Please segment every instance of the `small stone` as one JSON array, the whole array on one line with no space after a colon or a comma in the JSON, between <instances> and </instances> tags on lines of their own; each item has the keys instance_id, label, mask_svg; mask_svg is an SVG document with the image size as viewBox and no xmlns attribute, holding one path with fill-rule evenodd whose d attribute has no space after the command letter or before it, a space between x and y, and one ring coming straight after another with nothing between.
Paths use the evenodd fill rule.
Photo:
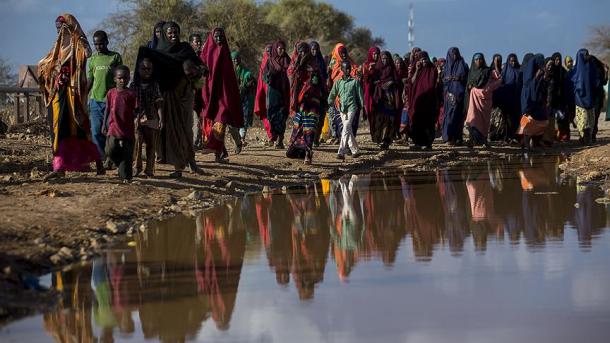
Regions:
<instances>
[{"instance_id":1,"label":"small stone","mask_svg":"<svg viewBox=\"0 0 610 343\"><path fill-rule=\"evenodd\" d=\"M602 175L599 171L593 171L589 173L588 172L586 179L591 180L599 179Z\"/></svg>"},{"instance_id":2,"label":"small stone","mask_svg":"<svg viewBox=\"0 0 610 343\"><path fill-rule=\"evenodd\" d=\"M117 223L112 220L110 220L106 222L106 229L109 231L113 234L125 233L126 232L128 228L126 224L124 223Z\"/></svg>"},{"instance_id":3,"label":"small stone","mask_svg":"<svg viewBox=\"0 0 610 343\"><path fill-rule=\"evenodd\" d=\"M43 243L43 242L42 238L38 238L34 240L33 243L38 245Z\"/></svg>"},{"instance_id":4,"label":"small stone","mask_svg":"<svg viewBox=\"0 0 610 343\"><path fill-rule=\"evenodd\" d=\"M599 204L605 204L603 205L610 204L610 198L605 197L603 198L599 198L594 201Z\"/></svg>"},{"instance_id":5,"label":"small stone","mask_svg":"<svg viewBox=\"0 0 610 343\"><path fill-rule=\"evenodd\" d=\"M96 239L92 239L91 238L90 243L91 248L96 249L97 249L101 246L100 245Z\"/></svg>"},{"instance_id":6,"label":"small stone","mask_svg":"<svg viewBox=\"0 0 610 343\"><path fill-rule=\"evenodd\" d=\"M176 204L178 200L176 197L170 195L168 198L168 203L172 204Z\"/></svg>"},{"instance_id":7,"label":"small stone","mask_svg":"<svg viewBox=\"0 0 610 343\"><path fill-rule=\"evenodd\" d=\"M87 252L85 248L83 247L81 247L79 252L80 256L84 256L87 255Z\"/></svg>"},{"instance_id":8,"label":"small stone","mask_svg":"<svg viewBox=\"0 0 610 343\"><path fill-rule=\"evenodd\" d=\"M172 212L182 212L182 211L181 207L176 205L173 205L169 207L169 210Z\"/></svg>"},{"instance_id":9,"label":"small stone","mask_svg":"<svg viewBox=\"0 0 610 343\"><path fill-rule=\"evenodd\" d=\"M30 172L30 178L35 178L39 177L39 172L37 167L34 167Z\"/></svg>"},{"instance_id":10,"label":"small stone","mask_svg":"<svg viewBox=\"0 0 610 343\"><path fill-rule=\"evenodd\" d=\"M202 191L193 191L186 197L190 200L196 201L200 201L204 199L205 197Z\"/></svg>"},{"instance_id":11,"label":"small stone","mask_svg":"<svg viewBox=\"0 0 610 343\"><path fill-rule=\"evenodd\" d=\"M73 254L72 250L67 247L62 247L58 252L57 254L63 257L68 258L72 257L73 255Z\"/></svg>"},{"instance_id":12,"label":"small stone","mask_svg":"<svg viewBox=\"0 0 610 343\"><path fill-rule=\"evenodd\" d=\"M233 181L229 181L231 182L226 183L225 187L227 190L228 191L234 191L236 187L235 183Z\"/></svg>"},{"instance_id":13,"label":"small stone","mask_svg":"<svg viewBox=\"0 0 610 343\"><path fill-rule=\"evenodd\" d=\"M49 260L54 264L59 264L63 259L62 257L57 254L53 254L55 255L50 256Z\"/></svg>"}]
</instances>

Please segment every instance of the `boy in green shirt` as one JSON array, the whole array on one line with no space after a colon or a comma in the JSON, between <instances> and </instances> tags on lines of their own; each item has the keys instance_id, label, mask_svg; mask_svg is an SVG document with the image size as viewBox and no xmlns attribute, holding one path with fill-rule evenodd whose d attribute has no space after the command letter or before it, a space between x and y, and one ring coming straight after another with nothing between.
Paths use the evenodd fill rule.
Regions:
<instances>
[{"instance_id":1,"label":"boy in green shirt","mask_svg":"<svg viewBox=\"0 0 610 343\"><path fill-rule=\"evenodd\" d=\"M348 149L352 152L352 157L356 158L360 155L357 143L352 130L347 128L351 128L354 119L363 107L363 93L362 88L358 80L354 79L351 75L351 65L347 60L341 63L343 78L334 83L328 99L329 104L335 103L335 100L338 96L340 102L338 109L342 122L344 128L341 133L341 138L338 152L337 159L341 160L345 160L345 154Z\"/></svg>"},{"instance_id":2,"label":"boy in green shirt","mask_svg":"<svg viewBox=\"0 0 610 343\"><path fill-rule=\"evenodd\" d=\"M93 41L96 51L92 56L88 58L87 74L89 93L89 113L91 126L92 140L96 145L103 161L105 159L104 154L106 141L106 137L102 133L102 126L106 105L106 95L109 90L114 87L113 72L114 68L123 64L121 54L108 50L108 38L106 32L102 31L96 31L93 36Z\"/></svg>"}]
</instances>

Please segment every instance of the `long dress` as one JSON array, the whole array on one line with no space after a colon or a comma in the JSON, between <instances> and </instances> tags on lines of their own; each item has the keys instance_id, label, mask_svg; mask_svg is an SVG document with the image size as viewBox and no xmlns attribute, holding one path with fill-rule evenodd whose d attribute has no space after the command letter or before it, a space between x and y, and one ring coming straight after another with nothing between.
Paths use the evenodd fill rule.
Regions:
<instances>
[{"instance_id":1,"label":"long dress","mask_svg":"<svg viewBox=\"0 0 610 343\"><path fill-rule=\"evenodd\" d=\"M290 57L286 54L280 56L277 51L279 46L285 46L285 43L278 41L273 46L270 57L267 62L263 76L267 86L266 102L267 116L270 123L271 141L274 142L282 143L286 127L286 122L289 113L290 95L290 85L287 73L287 70L290 64Z\"/></svg>"},{"instance_id":2,"label":"long dress","mask_svg":"<svg viewBox=\"0 0 610 343\"><path fill-rule=\"evenodd\" d=\"M268 86L263 77L265 68L270 54L266 51L270 51L272 49L272 45L268 45L265 50L259 69L255 96L254 103L254 114L259 117L262 122L269 140L272 140L271 126L267 116L267 106L266 108Z\"/></svg>"},{"instance_id":3,"label":"long dress","mask_svg":"<svg viewBox=\"0 0 610 343\"><path fill-rule=\"evenodd\" d=\"M544 58L540 53L529 59L524 66L523 75L523 84L521 94L521 108L522 116L519 129L517 134L532 137L542 135L546 129L548 122L548 117L546 102L546 84L544 78L536 75L539 70L544 67Z\"/></svg>"},{"instance_id":4,"label":"long dress","mask_svg":"<svg viewBox=\"0 0 610 343\"><path fill-rule=\"evenodd\" d=\"M435 138L435 127L439 112L438 97L438 72L435 66L429 60L425 52L418 53L424 56L428 61L426 65L422 66L420 70L416 71L415 80L410 84L409 99L409 136L416 145L430 147Z\"/></svg>"},{"instance_id":5,"label":"long dress","mask_svg":"<svg viewBox=\"0 0 610 343\"><path fill-rule=\"evenodd\" d=\"M226 149L224 139L226 131L228 125L235 128L240 128L244 126L244 119L240 102L240 96L238 83L232 62L229 48L226 41L221 44L216 43L214 36L215 32L223 30L216 27L208 36L205 46L202 51L200 57L209 70L209 74L202 90L202 95L204 102L203 117L205 121L203 134L204 138L204 145L208 148L216 151L217 156L221 155Z\"/></svg>"},{"instance_id":6,"label":"long dress","mask_svg":"<svg viewBox=\"0 0 610 343\"><path fill-rule=\"evenodd\" d=\"M519 125L519 121L521 116L520 105L519 71L520 67L518 63L513 67L510 63L511 57L517 58L515 54L509 54L507 60L510 61L503 65L501 77L502 77L502 85L494 93L494 101L496 101L501 111L503 127L497 127L497 140L503 140L507 141L514 137Z\"/></svg>"},{"instance_id":7,"label":"long dress","mask_svg":"<svg viewBox=\"0 0 610 343\"><path fill-rule=\"evenodd\" d=\"M163 99L164 126L160 133L159 144L157 148L157 153L162 163L172 164L176 170L183 170L189 162L194 159L193 122L194 89L192 84L185 75L183 69L183 62L187 60L200 62L197 56L189 43L184 42L170 43L165 33L160 37L156 50L145 47L140 47L138 54L136 66L134 73L134 79L138 79L138 67L143 58L150 58L153 62L154 67L153 77L158 80ZM177 26L174 22L169 22L164 25L163 33L170 26Z\"/></svg>"},{"instance_id":8,"label":"long dress","mask_svg":"<svg viewBox=\"0 0 610 343\"><path fill-rule=\"evenodd\" d=\"M596 89L599 85L600 79L597 68L592 61L585 58L588 50L582 49L577 52L576 63L572 77L572 81L574 85L574 91L576 107L576 111L575 122L581 138L587 138L586 135L592 135L595 127L595 121Z\"/></svg>"},{"instance_id":9,"label":"long dress","mask_svg":"<svg viewBox=\"0 0 610 343\"><path fill-rule=\"evenodd\" d=\"M385 51L381 54L388 58L386 66L382 62L382 58L380 57L375 68L373 79L375 85L374 89L372 109L373 113L370 119L372 128L371 135L373 142L382 145L385 149L392 143L397 127L402 110L402 83L397 74L395 65L389 52Z\"/></svg>"},{"instance_id":10,"label":"long dress","mask_svg":"<svg viewBox=\"0 0 610 343\"><path fill-rule=\"evenodd\" d=\"M313 154L313 144L316 136L322 100L322 87L323 87L321 75L318 65L314 57L309 54L302 62L299 58L296 47L288 73L291 78L291 94L290 113L293 117L293 128L289 147L286 154L290 158L304 158L310 162ZM309 47L306 43L301 43L300 48Z\"/></svg>"},{"instance_id":11,"label":"long dress","mask_svg":"<svg viewBox=\"0 0 610 343\"><path fill-rule=\"evenodd\" d=\"M48 120L51 131L51 141L53 156L53 171L83 171L88 169L88 164L95 161L99 161L100 157L98 150L92 141L89 118L87 111L87 98L86 61L91 52L87 39L76 18L69 14L65 14L58 18L61 28L53 48L38 64L39 78L48 113Z\"/></svg>"},{"instance_id":12,"label":"long dress","mask_svg":"<svg viewBox=\"0 0 610 343\"><path fill-rule=\"evenodd\" d=\"M492 95L495 90L500 87L502 81L499 74L496 70L493 70L490 75L489 79L483 88L472 88L470 91L469 105L465 123L471 133L471 137L479 144L486 144L488 133L489 133L492 108Z\"/></svg>"},{"instance_id":13,"label":"long dress","mask_svg":"<svg viewBox=\"0 0 610 343\"><path fill-rule=\"evenodd\" d=\"M442 78L444 89L443 93L444 99L444 114L445 118L443 122L443 132L442 137L444 142L458 142L462 140L464 123L464 97L467 77L469 69L463 58L461 57L457 48L449 48L446 59L447 61L443 69Z\"/></svg>"}]
</instances>

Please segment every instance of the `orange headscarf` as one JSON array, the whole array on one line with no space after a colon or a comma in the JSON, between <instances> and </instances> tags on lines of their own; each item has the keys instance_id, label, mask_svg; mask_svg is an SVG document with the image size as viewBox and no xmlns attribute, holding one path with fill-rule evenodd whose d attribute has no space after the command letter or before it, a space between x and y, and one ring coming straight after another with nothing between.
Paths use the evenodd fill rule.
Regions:
<instances>
[{"instance_id":1,"label":"orange headscarf","mask_svg":"<svg viewBox=\"0 0 610 343\"><path fill-rule=\"evenodd\" d=\"M77 20L73 15L67 13L57 18L56 23L59 27L59 32L55 44L46 57L41 60L38 64L38 70L41 89L47 106L51 104L57 91L56 83L62 67L67 67L70 71L70 82L69 86L72 94L69 98L70 104L75 121L81 128L86 121L88 126L87 101L87 84L85 68L87 59L91 54L91 49L87 40L86 36Z\"/></svg>"},{"instance_id":2,"label":"orange headscarf","mask_svg":"<svg viewBox=\"0 0 610 343\"><path fill-rule=\"evenodd\" d=\"M332 67L331 74L330 76L332 81L335 82L344 76L341 70L341 65L343 61L340 55L339 51L342 49L347 49L343 43L338 43L335 47L332 52L332 59L334 63ZM352 76L356 77L358 70L358 64L357 66L349 55L348 55L347 59L352 66Z\"/></svg>"}]
</instances>

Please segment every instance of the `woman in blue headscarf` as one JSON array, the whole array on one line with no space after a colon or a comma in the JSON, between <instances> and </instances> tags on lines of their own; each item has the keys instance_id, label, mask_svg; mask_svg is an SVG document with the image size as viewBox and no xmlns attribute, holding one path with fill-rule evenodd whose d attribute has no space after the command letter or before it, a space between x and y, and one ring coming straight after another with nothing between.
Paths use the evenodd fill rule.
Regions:
<instances>
[{"instance_id":1,"label":"woman in blue headscarf","mask_svg":"<svg viewBox=\"0 0 610 343\"><path fill-rule=\"evenodd\" d=\"M512 53L507 56L507 62L503 65L501 75L503 82L502 87L493 95L497 98L498 104L507 123L506 140L514 139L518 127L521 115L520 110L520 100L519 73L520 65L516 54Z\"/></svg>"},{"instance_id":2,"label":"woman in blue headscarf","mask_svg":"<svg viewBox=\"0 0 610 343\"><path fill-rule=\"evenodd\" d=\"M147 47L152 49L156 49L158 43L162 36L163 32L163 27L165 23L165 21L160 21L155 24L155 25L153 29L153 33L152 40L147 43Z\"/></svg>"},{"instance_id":3,"label":"woman in blue headscarf","mask_svg":"<svg viewBox=\"0 0 610 343\"><path fill-rule=\"evenodd\" d=\"M532 137L537 138L541 137L544 133L548 125L546 99L547 101L547 92L546 83L544 77L544 56L540 53L528 59L527 63L523 68L523 87L521 91L521 108L522 116L518 133L523 136L522 146L529 149L531 147L530 143Z\"/></svg>"},{"instance_id":4,"label":"woman in blue headscarf","mask_svg":"<svg viewBox=\"0 0 610 343\"><path fill-rule=\"evenodd\" d=\"M576 63L572 77L572 81L574 85L574 92L576 107L575 123L577 127L580 136L581 142L587 145L591 143L593 130L595 126L595 119L596 89L599 85L600 79L598 72L598 68L592 62L588 50L584 49L580 49L577 54Z\"/></svg>"},{"instance_id":5,"label":"woman in blue headscarf","mask_svg":"<svg viewBox=\"0 0 610 343\"><path fill-rule=\"evenodd\" d=\"M468 65L466 64L457 47L451 47L448 51L444 68L442 74L442 80L444 87L444 112L445 116L442 135L443 141L453 145L463 143L463 129L465 117L464 106L464 98L466 83L469 71Z\"/></svg>"}]
</instances>

